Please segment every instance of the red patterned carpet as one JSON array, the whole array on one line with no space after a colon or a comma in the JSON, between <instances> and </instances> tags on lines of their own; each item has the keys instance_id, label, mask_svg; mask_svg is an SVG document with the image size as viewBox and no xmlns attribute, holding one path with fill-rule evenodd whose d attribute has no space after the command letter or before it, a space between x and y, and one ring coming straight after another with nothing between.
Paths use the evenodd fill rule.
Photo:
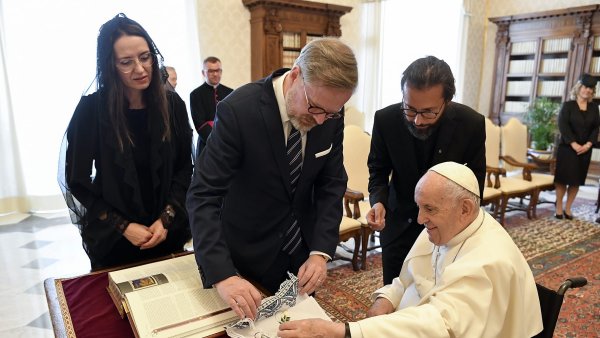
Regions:
<instances>
[{"instance_id":1,"label":"red patterned carpet","mask_svg":"<svg viewBox=\"0 0 600 338\"><path fill-rule=\"evenodd\" d=\"M593 201L585 200L578 200L573 210L574 220L558 220L553 217L553 206L548 204L538 209L538 219L531 221L517 212L508 216L506 221L507 229L529 262L537 282L551 289L556 289L566 278L580 276L587 278L589 284L583 288L569 290L566 294L565 299L555 331L555 337L600 337L600 225L594 222L596 216ZM330 270L329 276L322 289L317 291L316 298L323 308L332 316L342 321L351 321L363 318L371 303L370 294L382 285L381 274L381 258L379 254L373 254L368 257L368 267L366 271L354 272L348 264Z\"/></svg>"}]
</instances>

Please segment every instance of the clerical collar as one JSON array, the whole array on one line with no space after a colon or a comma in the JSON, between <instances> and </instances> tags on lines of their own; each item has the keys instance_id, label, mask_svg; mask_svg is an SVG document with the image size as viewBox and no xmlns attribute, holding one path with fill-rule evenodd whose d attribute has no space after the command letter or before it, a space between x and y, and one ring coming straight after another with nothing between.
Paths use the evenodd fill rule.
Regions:
<instances>
[{"instance_id":1,"label":"clerical collar","mask_svg":"<svg viewBox=\"0 0 600 338\"><path fill-rule=\"evenodd\" d=\"M435 255L432 255L433 273L433 278L434 286L437 285L438 276L438 272L440 272L438 265L438 260L442 252L448 252L459 244L460 244L451 262L446 264L451 264L455 262L463 247L466 242L471 236L477 232L484 222L486 213L480 208L479 213L475 220L460 233L451 239L446 245L438 246L434 246ZM442 263L443 261L446 259L442 259Z\"/></svg>"},{"instance_id":2,"label":"clerical collar","mask_svg":"<svg viewBox=\"0 0 600 338\"><path fill-rule=\"evenodd\" d=\"M447 241L449 242L441 247L446 247L449 249L463 242L472 235L479 229L484 219L485 213L480 207L478 215L474 221L462 231L451 239L451 240Z\"/></svg>"}]
</instances>

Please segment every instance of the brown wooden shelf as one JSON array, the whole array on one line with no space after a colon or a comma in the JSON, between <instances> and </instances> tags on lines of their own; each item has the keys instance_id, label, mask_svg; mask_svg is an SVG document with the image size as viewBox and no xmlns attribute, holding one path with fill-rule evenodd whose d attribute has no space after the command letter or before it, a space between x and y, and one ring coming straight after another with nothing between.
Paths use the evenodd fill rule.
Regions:
<instances>
[{"instance_id":1,"label":"brown wooden shelf","mask_svg":"<svg viewBox=\"0 0 600 338\"><path fill-rule=\"evenodd\" d=\"M324 36L332 36L337 37L341 36L340 17L351 11L352 7L311 1L297 0L241 0L250 12L251 36L251 74L253 81L266 76L285 65L289 66L284 57L283 52L299 52L306 43L308 38ZM283 36L288 33L295 33L300 35L300 47L283 47Z\"/></svg>"},{"instance_id":2,"label":"brown wooden shelf","mask_svg":"<svg viewBox=\"0 0 600 338\"><path fill-rule=\"evenodd\" d=\"M561 73L538 73L538 77L559 77L564 79L566 77L567 73L563 73L565 72Z\"/></svg>"},{"instance_id":3,"label":"brown wooden shelf","mask_svg":"<svg viewBox=\"0 0 600 338\"><path fill-rule=\"evenodd\" d=\"M600 50L593 50L595 39L600 37L600 4L554 10L490 18L489 20L497 26L493 82L489 116L492 120L506 123L510 114L500 111L506 101L532 101L538 96L551 97L553 101L564 101L568 96L570 90L582 73L591 71L592 58L600 56ZM519 79L531 81L532 92L528 95L507 95L507 83ZM559 95L546 96L538 94L539 83L545 81L563 81L563 86ZM534 65L534 73L508 73L510 63L518 60L531 60ZM526 49L516 49L525 54L510 54L518 44ZM554 64L544 64L551 61L566 59L566 66L559 61ZM545 70L556 70L566 70L559 72L541 72ZM546 44L546 50L556 50L558 51L543 52ZM563 50L568 43L568 51ZM555 44L549 46L548 41Z\"/></svg>"},{"instance_id":4,"label":"brown wooden shelf","mask_svg":"<svg viewBox=\"0 0 600 338\"><path fill-rule=\"evenodd\" d=\"M535 75L531 73L509 73L505 75L509 78L531 78Z\"/></svg>"}]
</instances>

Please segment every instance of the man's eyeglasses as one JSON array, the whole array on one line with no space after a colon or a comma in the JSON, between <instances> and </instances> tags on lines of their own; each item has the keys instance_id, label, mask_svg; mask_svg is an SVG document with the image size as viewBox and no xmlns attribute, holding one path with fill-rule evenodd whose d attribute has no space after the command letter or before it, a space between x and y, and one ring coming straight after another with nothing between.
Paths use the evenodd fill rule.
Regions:
<instances>
[{"instance_id":1,"label":"man's eyeglasses","mask_svg":"<svg viewBox=\"0 0 600 338\"><path fill-rule=\"evenodd\" d=\"M343 107L337 112L332 113L328 112L324 109L316 106L313 106L310 102L306 91L306 87L304 79L302 73L300 73L303 83L303 87L308 107L308 112L313 115L320 115L325 114L325 118L328 119L338 119L342 117L343 115L342 111Z\"/></svg>"},{"instance_id":2,"label":"man's eyeglasses","mask_svg":"<svg viewBox=\"0 0 600 338\"><path fill-rule=\"evenodd\" d=\"M205 71L209 74L218 74L222 73L222 69L209 69Z\"/></svg>"},{"instance_id":3,"label":"man's eyeglasses","mask_svg":"<svg viewBox=\"0 0 600 338\"><path fill-rule=\"evenodd\" d=\"M437 110L437 111L430 109L418 110L407 105L406 103L402 102L402 106L400 110L404 115L410 118L416 118L416 116L420 114L424 119L435 119L437 116L442 110L445 104L444 102Z\"/></svg>"},{"instance_id":4,"label":"man's eyeglasses","mask_svg":"<svg viewBox=\"0 0 600 338\"><path fill-rule=\"evenodd\" d=\"M150 52L146 52L141 54L136 58L123 58L118 60L116 64L116 68L120 71L124 73L130 73L136 68L138 63L144 67L148 67L154 64L156 58L154 54Z\"/></svg>"}]
</instances>

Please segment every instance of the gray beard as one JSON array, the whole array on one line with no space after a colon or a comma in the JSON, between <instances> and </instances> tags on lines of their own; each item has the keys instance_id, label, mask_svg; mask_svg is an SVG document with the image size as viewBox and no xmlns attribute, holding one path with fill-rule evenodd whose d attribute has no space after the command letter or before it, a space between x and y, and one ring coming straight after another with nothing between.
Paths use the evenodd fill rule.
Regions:
<instances>
[{"instance_id":1,"label":"gray beard","mask_svg":"<svg viewBox=\"0 0 600 338\"><path fill-rule=\"evenodd\" d=\"M439 120L434 124L423 130L419 129L416 128L414 124L409 121L405 118L403 120L409 131L414 137L422 141L424 141L428 139L434 133L437 126L437 124Z\"/></svg>"},{"instance_id":2,"label":"gray beard","mask_svg":"<svg viewBox=\"0 0 600 338\"><path fill-rule=\"evenodd\" d=\"M310 131L314 126L312 126L310 127L300 123L299 119L297 117L293 116L291 116L288 114L290 121L296 130L306 133Z\"/></svg>"}]
</instances>

